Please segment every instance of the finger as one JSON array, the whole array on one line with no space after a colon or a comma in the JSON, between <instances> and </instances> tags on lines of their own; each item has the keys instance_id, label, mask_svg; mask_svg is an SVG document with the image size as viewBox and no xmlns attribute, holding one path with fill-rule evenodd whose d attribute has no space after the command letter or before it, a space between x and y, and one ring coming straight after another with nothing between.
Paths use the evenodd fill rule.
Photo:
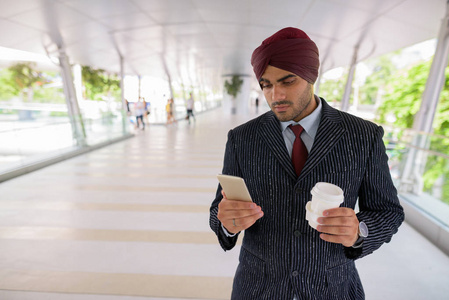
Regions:
<instances>
[{"instance_id":1,"label":"finger","mask_svg":"<svg viewBox=\"0 0 449 300\"><path fill-rule=\"evenodd\" d=\"M219 209L230 210L250 209L254 209L258 207L255 203L246 201L232 200L227 199L224 198L220 203L219 205Z\"/></svg>"},{"instance_id":2,"label":"finger","mask_svg":"<svg viewBox=\"0 0 449 300\"><path fill-rule=\"evenodd\" d=\"M336 208L330 209L323 211L323 216L328 217L348 216L356 215L353 209L344 207L340 207Z\"/></svg>"},{"instance_id":3,"label":"finger","mask_svg":"<svg viewBox=\"0 0 449 300\"><path fill-rule=\"evenodd\" d=\"M338 236L350 236L352 237L356 232L355 228L351 227L339 226L328 226L318 225L317 228L318 231L322 233Z\"/></svg>"},{"instance_id":4,"label":"finger","mask_svg":"<svg viewBox=\"0 0 449 300\"><path fill-rule=\"evenodd\" d=\"M236 226L244 227L245 225L252 224L263 216L265 214L261 211L259 211L259 212L242 217L236 218L232 218L232 220L236 220L233 222L237 225Z\"/></svg>"},{"instance_id":5,"label":"finger","mask_svg":"<svg viewBox=\"0 0 449 300\"><path fill-rule=\"evenodd\" d=\"M221 193L224 199L227 199L226 195L224 191L225 190L221 190Z\"/></svg>"},{"instance_id":6,"label":"finger","mask_svg":"<svg viewBox=\"0 0 449 300\"><path fill-rule=\"evenodd\" d=\"M263 211L259 208L258 209L250 210L226 210L228 211L219 210L217 216L219 220L223 223L230 220L237 219L241 219L251 217L259 214Z\"/></svg>"},{"instance_id":7,"label":"finger","mask_svg":"<svg viewBox=\"0 0 449 300\"><path fill-rule=\"evenodd\" d=\"M345 217L321 217L317 219L318 223L322 225L333 226L345 226L350 227L359 225L358 224L358 220L357 218L354 214L353 216Z\"/></svg>"},{"instance_id":8,"label":"finger","mask_svg":"<svg viewBox=\"0 0 449 300\"><path fill-rule=\"evenodd\" d=\"M222 222L226 229L230 232L235 233L246 229L252 226L256 221L262 217L263 217L263 213L261 210L260 212L252 215L240 218L234 218L226 220Z\"/></svg>"},{"instance_id":9,"label":"finger","mask_svg":"<svg viewBox=\"0 0 449 300\"><path fill-rule=\"evenodd\" d=\"M228 229L233 219L237 219L249 217L262 213L261 207L253 203L248 202L227 200L222 200L218 207L217 217L224 226Z\"/></svg>"}]
</instances>

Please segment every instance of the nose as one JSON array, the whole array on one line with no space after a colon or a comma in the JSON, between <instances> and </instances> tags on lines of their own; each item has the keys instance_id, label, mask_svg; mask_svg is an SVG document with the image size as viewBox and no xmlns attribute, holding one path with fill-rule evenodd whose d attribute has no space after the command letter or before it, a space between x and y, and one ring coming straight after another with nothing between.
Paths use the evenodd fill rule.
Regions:
<instances>
[{"instance_id":1,"label":"nose","mask_svg":"<svg viewBox=\"0 0 449 300\"><path fill-rule=\"evenodd\" d=\"M273 85L272 94L272 100L274 101L278 101L285 100L286 97L285 88L284 88L279 85L275 85L277 84Z\"/></svg>"}]
</instances>

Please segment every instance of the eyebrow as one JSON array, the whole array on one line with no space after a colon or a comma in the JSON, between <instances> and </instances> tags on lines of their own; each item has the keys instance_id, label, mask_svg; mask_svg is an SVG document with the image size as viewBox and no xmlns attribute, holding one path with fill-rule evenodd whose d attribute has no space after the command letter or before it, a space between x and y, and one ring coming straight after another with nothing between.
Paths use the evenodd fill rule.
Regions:
<instances>
[{"instance_id":1,"label":"eyebrow","mask_svg":"<svg viewBox=\"0 0 449 300\"><path fill-rule=\"evenodd\" d=\"M275 81L280 82L281 82L289 78L293 77L297 77L297 76L293 74L289 74ZM267 82L270 83L270 81L266 79L265 79L262 77L259 81L259 83L263 82Z\"/></svg>"}]
</instances>

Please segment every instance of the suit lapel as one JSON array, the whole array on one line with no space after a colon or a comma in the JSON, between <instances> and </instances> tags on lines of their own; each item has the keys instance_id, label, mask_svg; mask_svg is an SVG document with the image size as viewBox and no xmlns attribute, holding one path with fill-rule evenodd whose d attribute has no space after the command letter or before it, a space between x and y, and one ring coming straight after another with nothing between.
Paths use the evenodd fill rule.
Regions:
<instances>
[{"instance_id":1,"label":"suit lapel","mask_svg":"<svg viewBox=\"0 0 449 300\"><path fill-rule=\"evenodd\" d=\"M274 157L279 161L282 166L291 177L296 180L297 176L295 172L283 138L279 122L272 111L268 111L264 116L261 121L261 126L258 132L262 140L264 140Z\"/></svg>"},{"instance_id":2,"label":"suit lapel","mask_svg":"<svg viewBox=\"0 0 449 300\"><path fill-rule=\"evenodd\" d=\"M298 179L299 180L306 177L335 146L340 139L344 136L346 129L342 127L341 123L342 121L341 117L338 111L327 104L325 100L321 98L322 106L322 114L319 126L312 149L301 173Z\"/></svg>"}]
</instances>

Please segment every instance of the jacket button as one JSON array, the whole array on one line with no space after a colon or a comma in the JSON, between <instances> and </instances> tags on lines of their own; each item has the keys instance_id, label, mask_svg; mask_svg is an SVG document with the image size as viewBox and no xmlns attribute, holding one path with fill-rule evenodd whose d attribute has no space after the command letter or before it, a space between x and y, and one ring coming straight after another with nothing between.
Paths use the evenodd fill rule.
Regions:
<instances>
[{"instance_id":1,"label":"jacket button","mask_svg":"<svg viewBox=\"0 0 449 300\"><path fill-rule=\"evenodd\" d=\"M300 237L302 235L300 231L299 230L295 230L294 232L294 236L296 237Z\"/></svg>"},{"instance_id":2,"label":"jacket button","mask_svg":"<svg viewBox=\"0 0 449 300\"><path fill-rule=\"evenodd\" d=\"M293 271L292 273L292 277L293 276L295 277L299 275L299 272L297 271Z\"/></svg>"}]
</instances>

